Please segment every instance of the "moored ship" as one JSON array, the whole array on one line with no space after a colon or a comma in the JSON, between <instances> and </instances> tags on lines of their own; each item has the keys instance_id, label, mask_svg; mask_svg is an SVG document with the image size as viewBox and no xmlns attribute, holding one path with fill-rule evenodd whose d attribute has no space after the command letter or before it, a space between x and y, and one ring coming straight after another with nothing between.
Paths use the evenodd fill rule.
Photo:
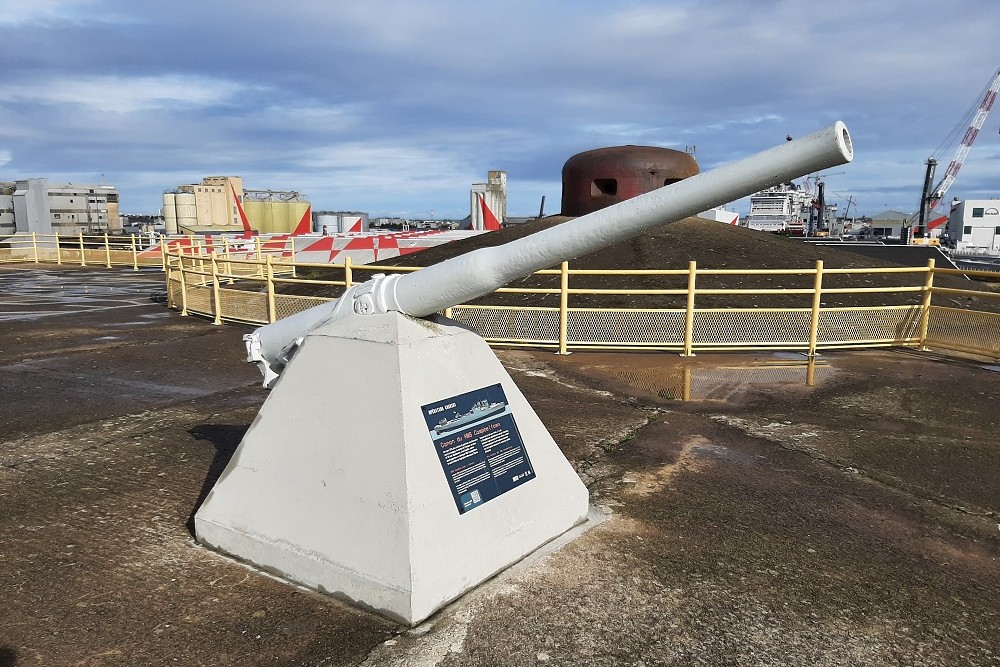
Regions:
<instances>
[{"instance_id":1,"label":"moored ship","mask_svg":"<svg viewBox=\"0 0 1000 667\"><path fill-rule=\"evenodd\" d=\"M814 197L808 190L792 182L787 182L761 191L751 196L751 207L744 225L751 229L776 233L787 233L793 235L802 235L808 220Z\"/></svg>"}]
</instances>

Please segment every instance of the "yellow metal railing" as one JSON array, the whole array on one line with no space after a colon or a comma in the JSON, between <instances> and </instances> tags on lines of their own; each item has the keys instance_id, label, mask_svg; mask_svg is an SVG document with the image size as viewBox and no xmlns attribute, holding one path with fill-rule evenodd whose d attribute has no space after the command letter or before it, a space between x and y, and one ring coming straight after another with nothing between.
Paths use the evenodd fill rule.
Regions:
<instances>
[{"instance_id":1,"label":"yellow metal railing","mask_svg":"<svg viewBox=\"0 0 1000 667\"><path fill-rule=\"evenodd\" d=\"M294 236L275 239L258 236L246 239L235 237L214 237L190 235L142 235L80 234L66 235L31 233L20 233L0 238L0 263L53 263L58 265L99 266L110 268L114 266L130 266L134 269L154 266L166 271L167 253L182 253L196 255L216 255L221 262L236 259L248 259L263 262L267 256L279 258L294 257L295 247ZM262 275L263 267L255 264L246 268Z\"/></svg>"},{"instance_id":2,"label":"yellow metal railing","mask_svg":"<svg viewBox=\"0 0 1000 667\"><path fill-rule=\"evenodd\" d=\"M101 266L108 268L115 266L130 266L136 271L141 266L163 266L163 257L151 256L147 253L149 237L119 236L105 234L86 234L64 235L29 233L0 238L0 263L53 263L58 265Z\"/></svg>"},{"instance_id":3,"label":"yellow metal railing","mask_svg":"<svg viewBox=\"0 0 1000 667\"><path fill-rule=\"evenodd\" d=\"M558 276L558 287L500 288L496 293L558 295L558 306L456 305L444 314L473 328L490 343L505 346L550 348L563 355L573 350L665 350L693 356L697 351L798 350L813 358L820 350L857 347L931 347L1000 358L1000 314L938 307L932 304L933 294L958 294L1000 298L1000 293L934 287L935 274L967 274L971 272L937 269L931 259L926 267L827 269L820 260L811 269L699 269L693 261L686 270L573 270L564 262L559 269L540 271L539 275ZM194 313L211 317L216 324L227 320L264 325L336 297L284 294L280 286L290 284L322 285L337 293L359 281L358 272L409 272L420 267L390 267L344 264L291 264L266 257L261 261L172 251L166 255L169 303L185 314ZM580 308L569 305L574 295L683 295L685 308ZM698 308L698 297L762 295L809 295L812 305L804 308ZM687 282L685 288L625 289L571 287L573 276L679 276ZM700 277L724 275L803 276L812 280L812 287L749 289L699 287ZM850 293L877 294L913 293L914 304L861 307L823 307L824 295ZM889 287L829 287L823 278L833 275L863 276L889 273L914 275L914 284ZM329 272L329 277L312 279L295 277L305 270Z\"/></svg>"},{"instance_id":4,"label":"yellow metal railing","mask_svg":"<svg viewBox=\"0 0 1000 667\"><path fill-rule=\"evenodd\" d=\"M472 327L490 343L499 345L550 348L563 355L573 350L667 350L690 356L699 351L796 349L811 357L820 350L853 347L897 346L949 350L1000 359L1000 314L932 304L934 296L1000 298L1000 293L934 286L935 275L958 275L991 279L994 273L935 268L933 259L924 267L829 269L820 260L810 269L701 269L692 261L687 269L653 270L571 269L568 263L536 274L555 278L558 286L500 288L496 293L558 296L558 306L455 305L444 314ZM376 272L413 272L420 267L383 267L352 264L348 257L343 264L294 263L294 236L285 239L182 236L136 237L132 236L19 234L0 240L0 262L39 263L103 267L124 266L156 266L166 273L168 304L186 314L210 316L217 325L227 321L255 324L269 323L333 299L336 294ZM684 308L583 308L570 305L578 295L607 296L659 296L681 298ZM749 295L809 296L810 307L784 308L699 307L699 297L743 297ZM582 276L649 276L682 282L684 286L635 289L573 287L573 279ZM845 308L823 307L823 296L843 293L864 294L913 293L914 304ZM745 289L703 287L704 278L729 275L812 280L810 286ZM913 284L893 287L831 287L825 279L830 276L853 275L862 277L882 273L913 274ZM286 284L325 286L331 296L306 296L287 293ZM305 279L302 271L325 276Z\"/></svg>"}]
</instances>

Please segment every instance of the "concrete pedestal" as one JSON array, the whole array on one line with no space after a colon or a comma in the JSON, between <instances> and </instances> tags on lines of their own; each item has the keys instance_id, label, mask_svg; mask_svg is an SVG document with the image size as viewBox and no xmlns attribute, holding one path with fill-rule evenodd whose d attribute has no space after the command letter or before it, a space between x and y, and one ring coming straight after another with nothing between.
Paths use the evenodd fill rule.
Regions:
<instances>
[{"instance_id":1,"label":"concrete pedestal","mask_svg":"<svg viewBox=\"0 0 1000 667\"><path fill-rule=\"evenodd\" d=\"M416 624L453 599L584 520L588 507L588 492L492 351L480 337L446 320L431 321L392 314L353 316L320 327L308 336L276 384L231 461L194 518L199 542L309 587L341 596L409 624ZM469 485L492 474L497 484L488 487Z\"/></svg>"}]
</instances>

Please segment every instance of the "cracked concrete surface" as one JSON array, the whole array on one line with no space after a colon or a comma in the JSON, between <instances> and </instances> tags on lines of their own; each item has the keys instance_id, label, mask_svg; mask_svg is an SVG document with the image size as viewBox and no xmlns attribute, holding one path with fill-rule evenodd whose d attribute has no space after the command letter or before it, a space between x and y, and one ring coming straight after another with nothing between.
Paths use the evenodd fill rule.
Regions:
<instances>
[{"instance_id":1,"label":"cracked concrete surface","mask_svg":"<svg viewBox=\"0 0 1000 667\"><path fill-rule=\"evenodd\" d=\"M191 539L190 517L232 453L263 400L255 368L242 362L241 329L178 316L155 301L163 277L122 271L67 269L59 276L84 286L93 278L98 296L59 311L58 294L46 293L43 317L4 319L0 332L0 415L0 665L441 665L1000 665L1000 439L995 407L1000 396L1000 375L979 364L887 351L826 354L814 387L797 378L795 359L773 355L705 355L686 360L667 354L581 354L559 357L546 352L500 351L500 356L608 517L587 534L515 567L457 601L417 628L407 629L330 597L303 590L201 548ZM38 289L4 290L23 271L0 267L0 314L32 313ZM675 401L686 367L696 401ZM47 278L40 286L56 291L61 280Z\"/></svg>"}]
</instances>

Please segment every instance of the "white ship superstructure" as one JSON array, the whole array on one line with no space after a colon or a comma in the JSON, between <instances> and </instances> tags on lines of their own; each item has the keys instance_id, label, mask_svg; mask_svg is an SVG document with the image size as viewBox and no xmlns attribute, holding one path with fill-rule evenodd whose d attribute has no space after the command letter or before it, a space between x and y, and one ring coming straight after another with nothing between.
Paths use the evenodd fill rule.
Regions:
<instances>
[{"instance_id":1,"label":"white ship superstructure","mask_svg":"<svg viewBox=\"0 0 1000 667\"><path fill-rule=\"evenodd\" d=\"M784 232L792 234L802 234L807 222L813 199L812 194L795 183L784 183L759 192L751 196L751 208L744 225L751 229L772 232Z\"/></svg>"}]
</instances>

